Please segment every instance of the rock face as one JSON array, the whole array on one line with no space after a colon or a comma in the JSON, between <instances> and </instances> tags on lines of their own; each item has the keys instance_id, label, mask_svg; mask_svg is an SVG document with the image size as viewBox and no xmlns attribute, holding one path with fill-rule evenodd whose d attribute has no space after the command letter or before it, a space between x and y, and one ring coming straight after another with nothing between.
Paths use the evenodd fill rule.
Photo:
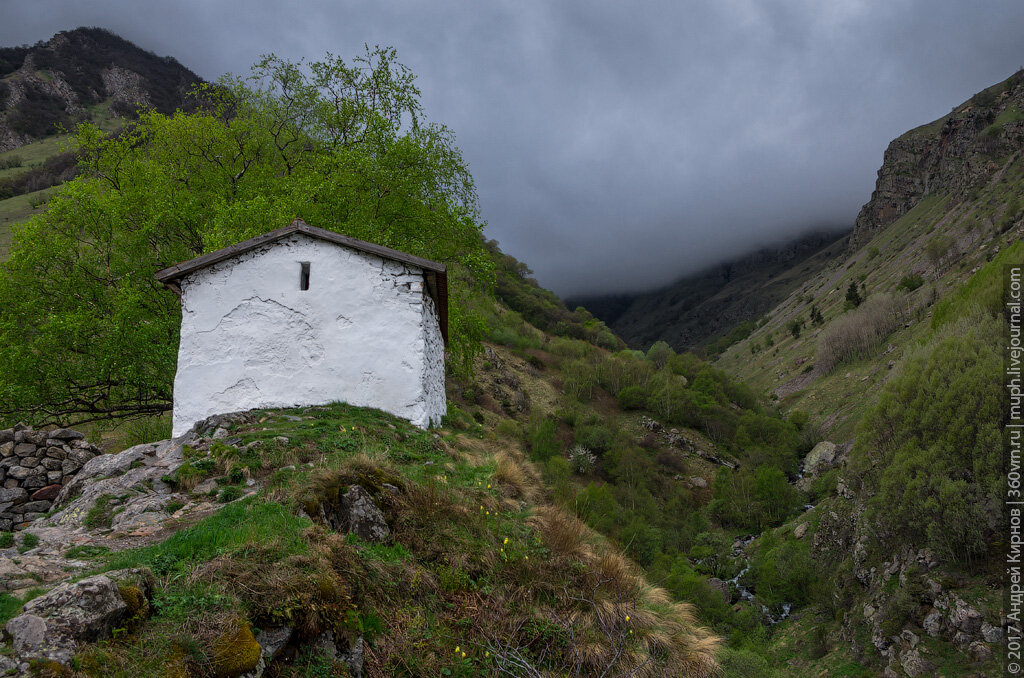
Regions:
<instances>
[{"instance_id":1,"label":"rock face","mask_svg":"<svg viewBox=\"0 0 1024 678\"><path fill-rule=\"evenodd\" d=\"M109 637L112 631L129 613L129 607L121 595L115 582L103 574L81 580L73 584L62 584L46 594L27 603L22 613L5 624L5 631L11 638L14 651L23 659L47 659L66 665L73 655L77 643L93 641Z\"/></svg>"},{"instance_id":2,"label":"rock face","mask_svg":"<svg viewBox=\"0 0 1024 678\"><path fill-rule=\"evenodd\" d=\"M893 141L886 151L871 200L863 206L856 220L850 243L852 250L861 247L878 231L908 212L929 194L941 191L955 196L964 194L987 179L1003 165L997 159L1007 157L1019 149L1024 138L1024 121L1003 113L1024 109L1024 71L1019 71L1004 82L982 91L941 119L910 131Z\"/></svg>"},{"instance_id":3,"label":"rock face","mask_svg":"<svg viewBox=\"0 0 1024 678\"><path fill-rule=\"evenodd\" d=\"M52 431L35 431L28 427L19 426L11 429L0 430L0 531L20 530L49 511L55 498L75 477L85 465L97 458L98 450L84 440L84 434L68 429L59 429Z\"/></svg>"},{"instance_id":4,"label":"rock face","mask_svg":"<svg viewBox=\"0 0 1024 678\"><path fill-rule=\"evenodd\" d=\"M29 46L6 48L0 67L0 114L0 151L7 151L56 132L58 123L73 129L74 123L87 117L87 107L106 101L112 102L111 112L117 115L131 115L142 106L154 108L165 114L186 105L185 96L192 86L201 82L199 77L170 58L162 58L147 52L109 32L98 28L80 28L58 33L48 41ZM37 113L41 106L56 120L49 120Z\"/></svg>"},{"instance_id":5,"label":"rock face","mask_svg":"<svg viewBox=\"0 0 1024 678\"><path fill-rule=\"evenodd\" d=\"M824 441L817 444L806 456L804 462L804 472L812 477L816 477L834 464L837 454L837 447L833 442Z\"/></svg>"},{"instance_id":6,"label":"rock face","mask_svg":"<svg viewBox=\"0 0 1024 678\"><path fill-rule=\"evenodd\" d=\"M172 474L183 462L182 441L167 440L162 442L139 445L115 455L101 455L90 460L60 492L53 503L53 508L59 510L46 522L68 528L77 528L83 526L93 508L102 500L111 510L109 527L121 531L156 523L170 516L163 508L174 499L163 480L163 476Z\"/></svg>"},{"instance_id":7,"label":"rock face","mask_svg":"<svg viewBox=\"0 0 1024 678\"><path fill-rule=\"evenodd\" d=\"M368 492L359 485L352 485L342 497L343 510L347 521L347 529L366 541L371 542L384 542L390 537L390 530L381 511L377 506Z\"/></svg>"}]
</instances>

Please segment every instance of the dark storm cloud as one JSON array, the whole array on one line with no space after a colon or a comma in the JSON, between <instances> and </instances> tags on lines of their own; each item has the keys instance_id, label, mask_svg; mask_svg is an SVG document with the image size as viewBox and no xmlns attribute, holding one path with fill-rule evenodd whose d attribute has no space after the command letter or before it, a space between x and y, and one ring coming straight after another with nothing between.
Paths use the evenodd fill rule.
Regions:
<instances>
[{"instance_id":1,"label":"dark storm cloud","mask_svg":"<svg viewBox=\"0 0 1024 678\"><path fill-rule=\"evenodd\" d=\"M208 79L227 71L243 73L260 54L316 58L328 51L350 58L366 43L394 45L419 78L429 117L454 129L476 179L489 235L536 270L539 280L564 294L634 289L666 281L727 256L813 228L849 226L869 194L887 142L904 131L941 116L975 92L1010 75L1024 60L1024 3L1014 0L979 3L887 0L794 2L751 0L634 3L555 0L548 2L415 2L362 3L327 0L300 3L176 1L158 3L58 1L23 3L1 0L0 44L30 43L79 24L107 27L153 52L171 55Z\"/></svg>"}]
</instances>

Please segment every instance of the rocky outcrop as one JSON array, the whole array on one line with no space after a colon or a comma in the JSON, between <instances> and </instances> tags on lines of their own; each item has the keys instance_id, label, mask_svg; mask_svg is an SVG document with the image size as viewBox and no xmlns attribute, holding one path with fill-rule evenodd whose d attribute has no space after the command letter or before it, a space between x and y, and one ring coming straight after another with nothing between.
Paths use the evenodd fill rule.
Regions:
<instances>
[{"instance_id":1,"label":"rocky outcrop","mask_svg":"<svg viewBox=\"0 0 1024 678\"><path fill-rule=\"evenodd\" d=\"M384 542L390 538L390 530L381 511L378 507L369 493L359 485L351 485L341 499L348 531L354 533L364 540L370 542Z\"/></svg>"},{"instance_id":2,"label":"rocky outcrop","mask_svg":"<svg viewBox=\"0 0 1024 678\"><path fill-rule=\"evenodd\" d=\"M95 459L99 451L85 440L82 433L68 429L58 429L50 431L35 431L29 427L19 425L11 429L0 430L0 531L21 530L30 523L50 511L56 498L86 464Z\"/></svg>"},{"instance_id":3,"label":"rocky outcrop","mask_svg":"<svg viewBox=\"0 0 1024 678\"><path fill-rule=\"evenodd\" d=\"M67 666L79 643L92 642L110 637L113 630L130 617L147 612L152 593L152 576L146 570L123 570L86 578L74 583L61 584L46 594L26 603L21 614L9 621L3 628L19 664L34 660L48 660Z\"/></svg>"},{"instance_id":4,"label":"rocky outcrop","mask_svg":"<svg viewBox=\"0 0 1024 678\"><path fill-rule=\"evenodd\" d=\"M96 28L80 28L59 33L49 40L29 46L6 48L0 64L0 75L3 85L0 95L0 151L11 150L53 134L62 126L73 129L75 123L89 118L90 107L106 102L111 103L110 112L116 115L132 115L141 107L152 108L167 114L187 105L186 94L201 79L172 59L158 57L105 30Z\"/></svg>"},{"instance_id":5,"label":"rocky outcrop","mask_svg":"<svg viewBox=\"0 0 1024 678\"><path fill-rule=\"evenodd\" d=\"M878 231L907 213L929 194L940 192L956 197L962 196L988 179L1003 166L1005 158L1024 149L1024 120L1019 117L1024 108L1024 71L1019 71L1004 82L979 93L941 119L910 131L891 142L885 153L871 200L860 210L850 241L850 249L859 249Z\"/></svg>"}]
</instances>

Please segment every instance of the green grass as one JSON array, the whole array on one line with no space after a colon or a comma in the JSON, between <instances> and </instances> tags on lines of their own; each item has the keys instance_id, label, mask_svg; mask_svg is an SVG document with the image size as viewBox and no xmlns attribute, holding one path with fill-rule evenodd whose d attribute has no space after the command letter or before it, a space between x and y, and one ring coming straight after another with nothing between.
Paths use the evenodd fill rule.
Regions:
<instances>
[{"instance_id":1,"label":"green grass","mask_svg":"<svg viewBox=\"0 0 1024 678\"><path fill-rule=\"evenodd\" d=\"M70 135L56 135L20 147L12 150L0 153L0 160L15 156L20 157L23 163L22 169L40 164L50 157L69 149Z\"/></svg>"},{"instance_id":2,"label":"green grass","mask_svg":"<svg viewBox=\"0 0 1024 678\"><path fill-rule=\"evenodd\" d=\"M301 532L312 524L308 519L295 515L293 511L279 503L247 499L226 506L218 512L193 526L177 533L162 543L141 549L122 552L111 559L108 570L129 567L150 567L158 572L186 570L195 565L249 548L258 547L265 550L268 556L278 558L304 553L308 545L301 537Z\"/></svg>"},{"instance_id":3,"label":"green grass","mask_svg":"<svg viewBox=\"0 0 1024 678\"><path fill-rule=\"evenodd\" d=\"M45 205L33 207L32 202L50 193L54 189L46 189L14 197L0 202L0 262L6 260L10 254L11 238L11 227L28 219L31 215L39 213L45 209Z\"/></svg>"}]
</instances>

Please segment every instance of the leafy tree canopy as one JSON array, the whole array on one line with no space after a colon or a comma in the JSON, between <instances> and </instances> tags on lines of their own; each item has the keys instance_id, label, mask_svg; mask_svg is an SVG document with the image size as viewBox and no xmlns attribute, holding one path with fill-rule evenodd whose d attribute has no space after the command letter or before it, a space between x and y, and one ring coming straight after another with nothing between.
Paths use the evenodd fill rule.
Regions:
<instances>
[{"instance_id":1,"label":"leafy tree canopy","mask_svg":"<svg viewBox=\"0 0 1024 678\"><path fill-rule=\"evenodd\" d=\"M84 174L58 190L46 212L35 217L16 233L10 260L0 269L0 419L67 423L159 413L170 408L180 320L179 300L153 280L154 271L288 224L296 216L314 225L446 263L449 268L451 353L455 367L464 369L479 344L483 324L467 305L468 298L492 285L492 265L484 245L473 180L449 129L425 122L413 75L397 61L394 49L374 48L348 64L329 53L323 61L297 65L270 55L255 65L250 78L227 77L196 92L202 103L198 112L167 115L150 112L112 138L89 126L80 127L76 138Z\"/></svg>"}]
</instances>

